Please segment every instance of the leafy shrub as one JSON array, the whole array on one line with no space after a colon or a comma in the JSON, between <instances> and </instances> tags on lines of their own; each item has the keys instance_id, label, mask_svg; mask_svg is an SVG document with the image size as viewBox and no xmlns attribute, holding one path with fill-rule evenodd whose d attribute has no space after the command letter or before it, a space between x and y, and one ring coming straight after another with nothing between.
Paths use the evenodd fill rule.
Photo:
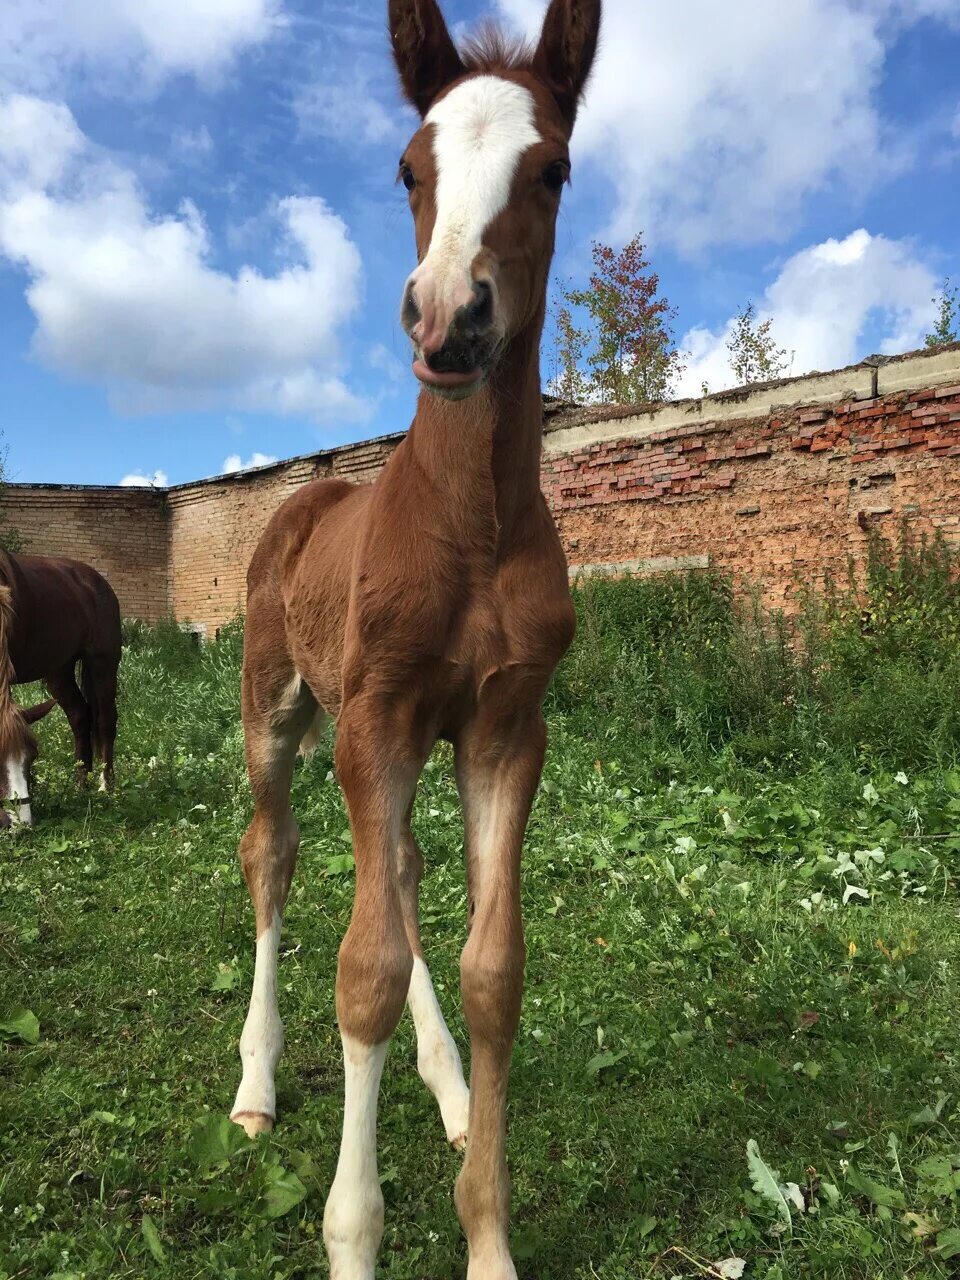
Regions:
<instances>
[{"instance_id":1,"label":"leafy shrub","mask_svg":"<svg viewBox=\"0 0 960 1280\"><path fill-rule=\"evenodd\" d=\"M907 769L954 759L960 746L960 685L955 676L960 643L960 584L956 554L940 539L911 539L904 530L896 546L874 536L861 580L825 581L820 590L805 590L795 617L766 610L754 594L735 599L729 580L712 573L661 578L583 581L574 591L579 623L577 640L553 684L552 707L604 737L643 738L651 755L679 756L691 763L724 749L745 766L868 758Z\"/></svg>"}]
</instances>

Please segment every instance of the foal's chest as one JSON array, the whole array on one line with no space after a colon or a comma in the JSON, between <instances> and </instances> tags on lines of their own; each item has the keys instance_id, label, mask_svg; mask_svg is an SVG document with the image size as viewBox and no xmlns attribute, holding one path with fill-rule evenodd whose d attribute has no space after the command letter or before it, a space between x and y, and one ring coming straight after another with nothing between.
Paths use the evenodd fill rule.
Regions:
<instances>
[{"instance_id":1,"label":"foal's chest","mask_svg":"<svg viewBox=\"0 0 960 1280\"><path fill-rule=\"evenodd\" d=\"M450 641L442 666L445 673L442 694L453 698L465 711L476 705L494 676L508 671L532 677L532 687L544 690L556 665L568 647L573 634L573 612L565 575L550 571L557 567L546 563L539 574L497 574L474 583L450 632Z\"/></svg>"}]
</instances>

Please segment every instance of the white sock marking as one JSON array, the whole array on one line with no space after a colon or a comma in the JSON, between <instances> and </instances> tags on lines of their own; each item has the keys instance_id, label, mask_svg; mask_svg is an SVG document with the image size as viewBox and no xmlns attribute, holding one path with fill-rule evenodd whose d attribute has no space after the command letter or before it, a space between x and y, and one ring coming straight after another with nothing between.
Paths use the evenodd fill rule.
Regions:
<instances>
[{"instance_id":1,"label":"white sock marking","mask_svg":"<svg viewBox=\"0 0 960 1280\"><path fill-rule=\"evenodd\" d=\"M26 774L26 756L8 761L7 768L9 791L8 799L15 802L9 808L12 825L32 826L32 813L29 798L29 786Z\"/></svg>"},{"instance_id":2,"label":"white sock marking","mask_svg":"<svg viewBox=\"0 0 960 1280\"><path fill-rule=\"evenodd\" d=\"M330 1280L374 1280L376 1256L384 1227L384 1204L378 1177L376 1124L379 1089L388 1043L369 1047L349 1036L343 1035L345 1082L343 1134L335 1179L326 1203L324 1218L324 1237L330 1264Z\"/></svg>"},{"instance_id":3,"label":"white sock marking","mask_svg":"<svg viewBox=\"0 0 960 1280\"><path fill-rule=\"evenodd\" d=\"M255 969L250 1006L240 1041L240 1050L243 1072L232 1114L244 1112L275 1118L276 1111L274 1074L283 1048L283 1028L277 1002L277 975L278 951L281 929L281 916L275 912L272 924L257 939Z\"/></svg>"},{"instance_id":4,"label":"white sock marking","mask_svg":"<svg viewBox=\"0 0 960 1280\"><path fill-rule=\"evenodd\" d=\"M466 1137L469 1106L469 1091L465 1082L460 1054L446 1024L435 993L427 966L421 957L415 956L408 995L408 1003L416 1026L419 1074L436 1099L440 1109L448 1141L458 1147Z\"/></svg>"}]
</instances>

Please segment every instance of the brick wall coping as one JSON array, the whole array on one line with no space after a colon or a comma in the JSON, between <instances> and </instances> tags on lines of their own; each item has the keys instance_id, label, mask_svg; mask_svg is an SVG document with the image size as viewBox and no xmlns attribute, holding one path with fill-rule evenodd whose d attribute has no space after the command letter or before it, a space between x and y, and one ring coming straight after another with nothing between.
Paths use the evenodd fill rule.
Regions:
<instances>
[{"instance_id":1,"label":"brick wall coping","mask_svg":"<svg viewBox=\"0 0 960 1280\"><path fill-rule=\"evenodd\" d=\"M406 432L396 432L281 459L264 465L202 478L169 486L137 485L99 485L64 483L6 481L5 488L12 489L47 490L57 492L79 492L91 496L99 492L110 494L175 495L201 487L236 482L282 470L301 462L315 464L342 454L347 454L381 444L399 441Z\"/></svg>"},{"instance_id":2,"label":"brick wall coping","mask_svg":"<svg viewBox=\"0 0 960 1280\"><path fill-rule=\"evenodd\" d=\"M896 393L960 383L960 342L947 346L890 357L877 355L842 369L727 390L697 399L684 399L642 407L615 405L577 406L546 397L544 443L547 456L562 454L604 441L641 438L656 434L668 437L674 432L731 421L767 417L780 409L855 400L866 400ZM405 432L395 432L280 460L266 465L163 487L7 482L7 489L113 494L189 496L192 491L206 486L239 483L302 463L317 464L369 448L399 441Z\"/></svg>"},{"instance_id":3,"label":"brick wall coping","mask_svg":"<svg viewBox=\"0 0 960 1280\"><path fill-rule=\"evenodd\" d=\"M545 451L548 456L561 454L611 440L640 438L655 434L667 437L675 431L732 421L768 417L780 409L874 398L895 393L960 383L960 342L948 346L891 357L874 355L857 364L826 373L816 373L728 390L697 399L685 399L637 408L625 416L620 409L615 416L564 427L545 434Z\"/></svg>"},{"instance_id":4,"label":"brick wall coping","mask_svg":"<svg viewBox=\"0 0 960 1280\"><path fill-rule=\"evenodd\" d=\"M73 493L81 494L87 499L100 494L112 496L128 495L135 501L138 497L146 501L153 497L162 501L169 490L158 486L131 486L19 481L10 481L4 480L3 489L10 491L24 490L66 494Z\"/></svg>"}]
</instances>

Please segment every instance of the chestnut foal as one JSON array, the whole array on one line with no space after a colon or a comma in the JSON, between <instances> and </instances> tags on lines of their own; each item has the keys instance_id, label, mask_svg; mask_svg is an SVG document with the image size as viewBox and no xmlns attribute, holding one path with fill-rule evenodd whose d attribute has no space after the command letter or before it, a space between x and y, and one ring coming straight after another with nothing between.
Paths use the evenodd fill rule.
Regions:
<instances>
[{"instance_id":1,"label":"chestnut foal","mask_svg":"<svg viewBox=\"0 0 960 1280\"><path fill-rule=\"evenodd\" d=\"M402 321L413 343L414 372L424 387L410 431L371 488L324 480L300 489L273 517L250 564L242 711L255 814L239 850L257 921L256 967L250 1009L240 1042L243 1076L232 1115L252 1135L274 1126L274 1074L283 1038L276 996L277 948L299 841L289 799L297 746L311 742L324 711L336 718L336 769L350 815L356 866L355 908L339 954L335 1001L346 1063L344 1124L339 1163L325 1211L324 1232L333 1280L372 1280L384 1221L376 1158L376 1103L388 1044L407 1000L417 1028L419 1071L437 1098L449 1140L467 1150L455 1197L469 1247L469 1280L512 1280L516 1275L508 1244L509 1184L505 1151L506 1085L520 1010L525 955L520 903L520 851L545 752L541 699L575 628L564 555L539 485L542 416L538 349L561 192L569 173L568 141L597 43L601 0L552 0L536 50L510 50L496 35L458 52L434 0L389 0L390 33L402 85L423 122L401 159L400 176L409 191L420 261L403 292ZM470 927L461 965L462 996L471 1039L470 1092L435 997L421 948L417 902L422 860L409 826L418 776L437 738L452 741L465 821Z\"/></svg>"}]
</instances>

